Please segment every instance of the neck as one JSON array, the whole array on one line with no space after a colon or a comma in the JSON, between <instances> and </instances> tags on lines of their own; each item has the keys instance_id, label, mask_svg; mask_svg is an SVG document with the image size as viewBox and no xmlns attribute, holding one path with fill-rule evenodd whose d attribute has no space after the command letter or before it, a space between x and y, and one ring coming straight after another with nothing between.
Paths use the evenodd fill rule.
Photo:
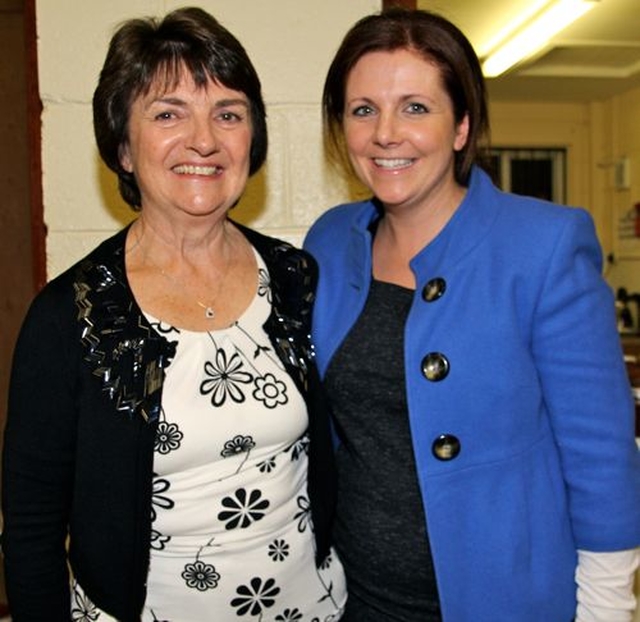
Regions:
<instances>
[{"instance_id":1,"label":"neck","mask_svg":"<svg viewBox=\"0 0 640 622\"><path fill-rule=\"evenodd\" d=\"M205 226L184 228L174 226L150 215L143 213L132 226L132 246L127 250L139 252L145 258L152 258L152 263L166 269L179 265L202 265L210 267L229 260L235 238L233 225L226 219Z\"/></svg>"},{"instance_id":2,"label":"neck","mask_svg":"<svg viewBox=\"0 0 640 622\"><path fill-rule=\"evenodd\" d=\"M126 256L127 275L139 306L158 319L192 330L206 330L230 325L250 303L257 285L257 270L251 246L240 231L229 221L210 231L210 235L163 235L167 230L157 228L147 219L141 218L132 225L127 239Z\"/></svg>"},{"instance_id":3,"label":"neck","mask_svg":"<svg viewBox=\"0 0 640 622\"><path fill-rule=\"evenodd\" d=\"M441 201L415 207L404 206L396 208L392 206L384 206L384 215L379 224L373 243L373 274L376 279L411 288L415 288L415 278L410 268L410 261L439 234L451 218L462 201L466 190L457 186L455 191Z\"/></svg>"},{"instance_id":4,"label":"neck","mask_svg":"<svg viewBox=\"0 0 640 622\"><path fill-rule=\"evenodd\" d=\"M467 189L456 186L455 191L445 196L433 198L429 203L413 207L403 206L398 207L385 205L383 218L381 219L376 238L385 245L393 249L395 253L407 258L407 262L432 241L443 229L455 213L462 201Z\"/></svg>"}]
</instances>

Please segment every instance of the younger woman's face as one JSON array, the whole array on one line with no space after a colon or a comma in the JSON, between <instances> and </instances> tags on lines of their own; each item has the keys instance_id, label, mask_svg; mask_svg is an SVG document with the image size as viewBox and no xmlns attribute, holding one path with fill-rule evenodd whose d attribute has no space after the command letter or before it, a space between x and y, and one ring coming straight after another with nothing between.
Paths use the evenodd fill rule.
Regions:
<instances>
[{"instance_id":1,"label":"younger woman's face","mask_svg":"<svg viewBox=\"0 0 640 622\"><path fill-rule=\"evenodd\" d=\"M446 200L447 194L460 189L454 178L454 152L463 149L468 133L468 116L456 123L452 102L443 85L440 71L436 64L427 61L413 51L402 49L393 51L371 52L360 58L347 77L343 126L349 158L358 177L388 209L416 208L420 209L436 201Z\"/></svg>"}]
</instances>

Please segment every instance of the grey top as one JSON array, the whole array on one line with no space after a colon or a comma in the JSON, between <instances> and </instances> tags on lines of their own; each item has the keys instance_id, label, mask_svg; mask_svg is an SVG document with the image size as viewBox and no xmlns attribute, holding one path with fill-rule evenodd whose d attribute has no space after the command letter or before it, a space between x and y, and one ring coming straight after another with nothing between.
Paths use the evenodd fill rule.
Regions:
<instances>
[{"instance_id":1,"label":"grey top","mask_svg":"<svg viewBox=\"0 0 640 622\"><path fill-rule=\"evenodd\" d=\"M325 379L342 443L337 450L338 480L338 499L335 543L346 571L349 593L345 621L383 622L401 620L405 622L437 622L441 620L437 588L418 483L409 425L405 391L404 350L404 327L413 297L413 291L391 284L373 281L365 308L330 364Z\"/></svg>"}]
</instances>

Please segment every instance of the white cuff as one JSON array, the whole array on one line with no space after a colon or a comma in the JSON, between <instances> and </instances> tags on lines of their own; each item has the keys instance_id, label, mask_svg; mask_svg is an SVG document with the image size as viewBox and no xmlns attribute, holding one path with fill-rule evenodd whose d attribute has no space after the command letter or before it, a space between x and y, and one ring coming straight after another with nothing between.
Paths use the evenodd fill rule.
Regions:
<instances>
[{"instance_id":1,"label":"white cuff","mask_svg":"<svg viewBox=\"0 0 640 622\"><path fill-rule=\"evenodd\" d=\"M579 550L576 573L577 591L577 608L575 622L632 622L637 603L634 593L634 583L635 573L640 563L640 548L613 552L595 552Z\"/></svg>"}]
</instances>

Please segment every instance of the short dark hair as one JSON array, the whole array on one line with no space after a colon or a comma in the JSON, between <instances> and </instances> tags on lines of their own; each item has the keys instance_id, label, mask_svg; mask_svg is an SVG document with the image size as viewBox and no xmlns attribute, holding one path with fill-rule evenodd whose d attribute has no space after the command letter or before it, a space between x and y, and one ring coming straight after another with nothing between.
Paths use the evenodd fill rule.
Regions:
<instances>
[{"instance_id":1,"label":"short dark hair","mask_svg":"<svg viewBox=\"0 0 640 622\"><path fill-rule=\"evenodd\" d=\"M467 185L472 165L480 159L480 139L488 141L489 129L486 88L479 60L468 39L456 26L440 15L428 11L393 8L360 19L346 34L331 64L325 81L323 95L323 119L325 143L330 153L344 158L344 144L342 130L346 85L349 74L360 58L370 52L405 49L416 53L439 68L444 87L452 101L456 123L462 121L466 113L469 118L469 134L464 148L455 154L455 177L458 184Z\"/></svg>"},{"instance_id":2,"label":"short dark hair","mask_svg":"<svg viewBox=\"0 0 640 622\"><path fill-rule=\"evenodd\" d=\"M166 89L176 86L185 67L198 87L204 87L211 78L226 87L244 93L249 101L252 129L249 174L254 174L264 163L268 144L265 105L262 97L260 80L245 50L238 40L211 15L200 8L188 7L169 12L162 20L154 18L131 19L123 23L113 35L93 98L93 119L95 135L99 152L106 165L117 174L120 193L124 200L136 210L141 206L140 190L133 174L123 169L120 160L122 150L128 139L128 127L131 105L138 96L147 94L157 79L164 80Z\"/></svg>"}]
</instances>

